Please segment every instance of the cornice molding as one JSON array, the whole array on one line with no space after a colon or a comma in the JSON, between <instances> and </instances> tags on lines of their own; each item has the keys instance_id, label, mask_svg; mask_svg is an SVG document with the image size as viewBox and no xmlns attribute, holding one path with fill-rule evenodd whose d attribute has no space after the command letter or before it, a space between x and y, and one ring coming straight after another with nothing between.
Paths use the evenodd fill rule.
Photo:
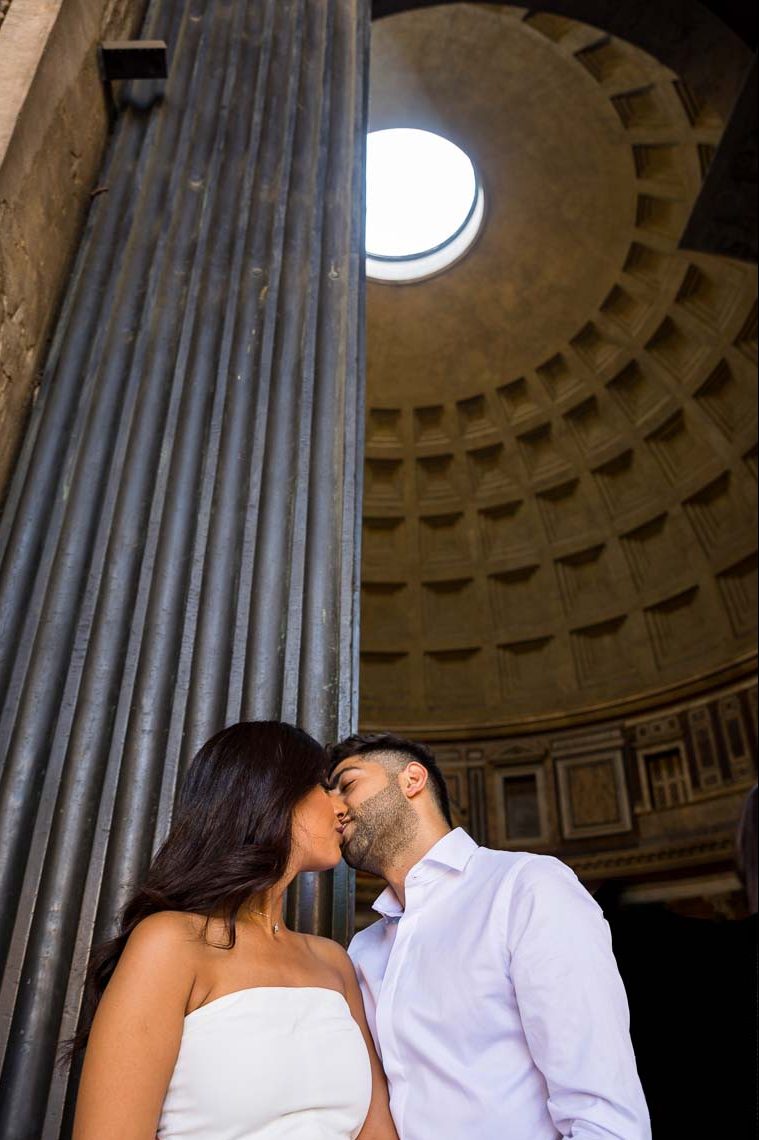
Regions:
<instances>
[{"instance_id":1,"label":"cornice molding","mask_svg":"<svg viewBox=\"0 0 759 1140\"><path fill-rule=\"evenodd\" d=\"M429 741L483 739L545 733L560 729L574 729L604 721L621 720L649 712L653 713L665 706L687 701L740 682L750 683L757 676L758 656L755 650L728 664L679 682L631 695L622 699L604 702L571 712L558 711L552 714L525 717L498 722L476 722L442 725L438 722L393 723L362 720L361 731L386 731L390 729L404 735L419 737Z\"/></svg>"}]
</instances>

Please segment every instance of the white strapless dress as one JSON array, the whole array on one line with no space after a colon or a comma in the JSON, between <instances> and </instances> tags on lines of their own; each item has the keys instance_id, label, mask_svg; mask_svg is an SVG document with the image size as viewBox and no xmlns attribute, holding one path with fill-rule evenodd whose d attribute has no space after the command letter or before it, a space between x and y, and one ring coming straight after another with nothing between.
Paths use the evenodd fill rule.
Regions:
<instances>
[{"instance_id":1,"label":"white strapless dress","mask_svg":"<svg viewBox=\"0 0 759 1140\"><path fill-rule=\"evenodd\" d=\"M186 1016L178 1057L164 1102L157 1134L163 1140L355 1140L367 1115L371 1094L371 1067L364 1039L343 995L332 989L317 987L257 987L230 993L208 1003Z\"/></svg>"}]
</instances>

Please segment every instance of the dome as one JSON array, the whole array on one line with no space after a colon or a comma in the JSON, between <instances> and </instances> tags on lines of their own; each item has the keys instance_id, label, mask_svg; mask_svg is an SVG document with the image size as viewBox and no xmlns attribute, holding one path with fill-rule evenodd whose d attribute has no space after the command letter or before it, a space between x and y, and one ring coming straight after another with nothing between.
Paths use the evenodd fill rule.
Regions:
<instances>
[{"instance_id":1,"label":"dome","mask_svg":"<svg viewBox=\"0 0 759 1140\"><path fill-rule=\"evenodd\" d=\"M418 284L368 284L367 325L368 406L363 535L361 717L367 727L390 725L428 736L539 729L646 706L729 669L752 653L755 634L756 535L756 272L743 262L684 251L677 246L723 128L719 116L700 104L677 76L637 48L583 24L502 6L454 5L409 12L380 21L373 28L370 130L409 126L443 135L468 153L488 192L487 216L476 246L446 272Z\"/></svg>"}]
</instances>

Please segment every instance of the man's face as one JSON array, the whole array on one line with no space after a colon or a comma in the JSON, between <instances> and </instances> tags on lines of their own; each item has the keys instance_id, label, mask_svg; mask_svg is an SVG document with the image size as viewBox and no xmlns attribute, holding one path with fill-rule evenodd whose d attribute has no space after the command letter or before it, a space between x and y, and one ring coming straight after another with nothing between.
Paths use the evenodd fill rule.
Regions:
<instances>
[{"instance_id":1,"label":"man's face","mask_svg":"<svg viewBox=\"0 0 759 1140\"><path fill-rule=\"evenodd\" d=\"M382 876L394 859L414 837L418 824L417 816L403 792L399 778L404 765L392 764L387 766L368 757L357 756L344 759L337 766L331 777L331 785L345 805L344 829L342 841L343 859L354 868Z\"/></svg>"}]
</instances>

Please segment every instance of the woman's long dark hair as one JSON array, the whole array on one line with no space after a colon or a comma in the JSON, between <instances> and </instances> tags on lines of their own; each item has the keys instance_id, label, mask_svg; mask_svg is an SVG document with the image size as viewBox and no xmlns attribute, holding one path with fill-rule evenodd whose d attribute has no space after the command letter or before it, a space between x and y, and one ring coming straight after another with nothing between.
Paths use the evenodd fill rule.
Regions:
<instances>
[{"instance_id":1,"label":"woman's long dark hair","mask_svg":"<svg viewBox=\"0 0 759 1140\"><path fill-rule=\"evenodd\" d=\"M202 746L190 765L182 785L170 832L151 864L146 877L122 912L119 935L93 950L86 975L82 1015L78 1031L66 1052L72 1056L86 1046L97 1006L132 931L148 915L162 911L179 911L221 918L225 924L228 949L236 943L236 915L248 899L278 883L287 869L292 843L292 817L294 806L326 777L326 752L311 736L294 726L274 721L241 722L223 729Z\"/></svg>"}]
</instances>

